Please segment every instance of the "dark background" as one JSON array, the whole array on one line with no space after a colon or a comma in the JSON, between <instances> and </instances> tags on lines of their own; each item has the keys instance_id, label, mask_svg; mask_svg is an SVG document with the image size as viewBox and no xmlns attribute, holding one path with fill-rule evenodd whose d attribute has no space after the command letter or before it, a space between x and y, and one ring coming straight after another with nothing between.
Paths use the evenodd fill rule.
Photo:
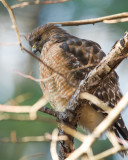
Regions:
<instances>
[{"instance_id":1,"label":"dark background","mask_svg":"<svg viewBox=\"0 0 128 160\"><path fill-rule=\"evenodd\" d=\"M38 26L50 22L69 21L86 19L99 17L128 11L128 0L109 0L105 1L101 0L73 0L68 2L57 4L41 5L31 5L24 8L18 8L13 10L15 14L19 30L21 35L25 35L33 29ZM26 79L16 74L15 70L19 71L26 74L33 74L31 75L39 79L38 62L26 53L22 53L18 45L0 45L0 104L23 105L32 105L42 96L42 92L38 83L28 79ZM62 27L70 33L81 38L90 39L99 43L107 55L111 48L116 41L123 36L124 32L128 29L128 22L124 23L110 24L99 23L94 25L87 25L67 27ZM21 143L16 144L8 143L4 143L0 142L0 160L25 160L24 156L26 156L39 153L44 154L40 157L39 155L26 159L41 160L49 160L51 159L49 151L50 144L49 142ZM38 136L42 135L46 132L52 133L52 131L57 125L51 117L49 118L54 122L43 120L45 121L18 121L12 120L0 121L0 138L10 137L11 131L16 131L17 137L32 136ZM0 2L0 42L5 43L12 43L17 41L16 33L12 28L12 23L8 14L8 13ZM119 82L122 93L125 94L128 89L128 61L126 58L120 65L117 69L116 69L118 73L120 78ZM104 138L98 141L93 145L94 153L97 153L104 150L106 148L111 146L109 142ZM128 119L127 117L128 111L126 108L123 114L127 127L128 127ZM105 159L112 160L121 160L120 155L116 155ZM29 46L22 36L22 40L24 47L29 48ZM12 5L18 2L8 0L7 2ZM47 118L47 115L38 113L42 117ZM76 146L80 145L76 141ZM15 113L10 115L15 116Z\"/></svg>"}]
</instances>

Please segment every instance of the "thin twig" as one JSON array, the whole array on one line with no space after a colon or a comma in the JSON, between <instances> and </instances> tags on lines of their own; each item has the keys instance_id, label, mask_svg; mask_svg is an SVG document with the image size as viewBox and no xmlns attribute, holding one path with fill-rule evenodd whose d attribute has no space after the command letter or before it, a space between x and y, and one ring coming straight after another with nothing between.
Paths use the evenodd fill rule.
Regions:
<instances>
[{"instance_id":1,"label":"thin twig","mask_svg":"<svg viewBox=\"0 0 128 160\"><path fill-rule=\"evenodd\" d=\"M107 131L107 136L110 141L115 148L117 146L121 144L118 143L117 137L114 132L110 131Z\"/></svg>"},{"instance_id":2,"label":"thin twig","mask_svg":"<svg viewBox=\"0 0 128 160\"><path fill-rule=\"evenodd\" d=\"M52 140L50 149L52 158L52 160L59 160L59 156L58 158L56 147L57 147L57 140L58 130L56 129L55 128L52 134Z\"/></svg>"},{"instance_id":3,"label":"thin twig","mask_svg":"<svg viewBox=\"0 0 128 160\"><path fill-rule=\"evenodd\" d=\"M37 111L41 108L43 107L41 106L45 106L48 102L48 98L47 95L44 95L43 98L42 98L35 103L31 108L30 113L29 111L30 115L30 119L36 119L37 117Z\"/></svg>"},{"instance_id":4,"label":"thin twig","mask_svg":"<svg viewBox=\"0 0 128 160\"><path fill-rule=\"evenodd\" d=\"M55 117L57 117L58 113L58 112L50 108L44 107L43 107L38 110L41 112L43 112Z\"/></svg>"},{"instance_id":5,"label":"thin twig","mask_svg":"<svg viewBox=\"0 0 128 160\"><path fill-rule=\"evenodd\" d=\"M122 150L126 150L127 148L122 147L118 145L119 146L116 146L105 151L94 156L93 159L94 160L101 160L102 159L110 156L113 155Z\"/></svg>"},{"instance_id":6,"label":"thin twig","mask_svg":"<svg viewBox=\"0 0 128 160\"><path fill-rule=\"evenodd\" d=\"M30 75L24 74L20 72L15 70L15 72L21 76L26 78L29 79L30 79L37 82L45 82L49 80L55 76L55 74L52 75L47 78L42 79L38 79Z\"/></svg>"},{"instance_id":7,"label":"thin twig","mask_svg":"<svg viewBox=\"0 0 128 160\"><path fill-rule=\"evenodd\" d=\"M52 140L52 138L51 134L46 133L44 136L29 136L18 138L16 137L14 142L12 139L13 138L4 137L6 138L2 138L1 137L0 142L9 143L9 142L14 143L22 143L35 142L50 141ZM56 141L65 140L67 140L67 137L65 136L57 136L57 137Z\"/></svg>"},{"instance_id":8,"label":"thin twig","mask_svg":"<svg viewBox=\"0 0 128 160\"><path fill-rule=\"evenodd\" d=\"M71 0L51 0L53 1L49 0L47 1L40 1L28 2L24 2L17 4L11 6L11 9L20 8L27 7L25 6L33 5L46 4L53 4L66 2Z\"/></svg>"},{"instance_id":9,"label":"thin twig","mask_svg":"<svg viewBox=\"0 0 128 160\"><path fill-rule=\"evenodd\" d=\"M107 113L108 113L113 109L111 108L106 104L105 103L95 96L86 92L82 92L84 93L80 93L80 97L78 98L83 99L84 99L88 100L97 106L101 109L105 111Z\"/></svg>"},{"instance_id":10,"label":"thin twig","mask_svg":"<svg viewBox=\"0 0 128 160\"><path fill-rule=\"evenodd\" d=\"M57 112L52 109L45 107L41 107L41 104L38 109L38 106L36 109L36 106L33 110L32 106L19 106L5 105L0 104L0 112L4 112L15 113L30 113L37 112L37 109L42 112L46 113L55 117L57 117L58 113L59 112ZM4 120L12 118L10 117L11 118L7 117L4 119L4 116L3 118L1 117L0 116L0 120ZM32 118L30 119L27 118L27 120L34 120ZM22 121L22 118L21 119Z\"/></svg>"},{"instance_id":11,"label":"thin twig","mask_svg":"<svg viewBox=\"0 0 128 160\"><path fill-rule=\"evenodd\" d=\"M28 122L33 121L35 120L30 119L30 116L28 115L14 114L0 114L0 121L12 120L17 121L30 121ZM54 125L56 125L56 123L55 119L46 117L43 117L38 115L38 118L37 116L36 121L45 122L46 123L50 123Z\"/></svg>"},{"instance_id":12,"label":"thin twig","mask_svg":"<svg viewBox=\"0 0 128 160\"><path fill-rule=\"evenodd\" d=\"M1 1L5 7L6 7L8 11L13 24L17 35L19 46L20 44L21 50L22 48L21 39L20 38L19 31L17 26L15 17L13 12L11 8L5 0L1 0Z\"/></svg>"},{"instance_id":13,"label":"thin twig","mask_svg":"<svg viewBox=\"0 0 128 160\"><path fill-rule=\"evenodd\" d=\"M86 135L83 134L65 125L63 125L64 132L68 134L68 135L72 135L71 136L76 138L82 142L86 139ZM62 125L61 123L60 125Z\"/></svg>"},{"instance_id":14,"label":"thin twig","mask_svg":"<svg viewBox=\"0 0 128 160\"><path fill-rule=\"evenodd\" d=\"M31 106L16 106L4 105L0 104L0 112L4 112L15 113L29 113L31 108Z\"/></svg>"},{"instance_id":15,"label":"thin twig","mask_svg":"<svg viewBox=\"0 0 128 160\"><path fill-rule=\"evenodd\" d=\"M113 23L126 22L128 21L128 18L120 18L122 19L109 20L105 20L102 22L106 23L111 24Z\"/></svg>"},{"instance_id":16,"label":"thin twig","mask_svg":"<svg viewBox=\"0 0 128 160\"><path fill-rule=\"evenodd\" d=\"M59 112L55 111L52 109L45 107L44 107L48 102L47 97L44 96L43 98L38 101L32 106L20 106L4 105L0 104L0 112L4 112L15 113L29 113L30 115L30 119L32 120L37 118L36 114L38 110L42 112L46 113L55 117L57 117L58 113ZM3 118L1 119L0 117L0 120L3 120Z\"/></svg>"},{"instance_id":17,"label":"thin twig","mask_svg":"<svg viewBox=\"0 0 128 160\"><path fill-rule=\"evenodd\" d=\"M87 151L88 160L95 160L94 157L92 148L90 147Z\"/></svg>"},{"instance_id":18,"label":"thin twig","mask_svg":"<svg viewBox=\"0 0 128 160\"><path fill-rule=\"evenodd\" d=\"M52 24L61 24L63 26L73 26L80 25L89 24L93 24L101 22L106 23L105 20L115 20L124 18L128 18L128 12L125 12L121 13L113 15L106 16L102 17L96 18L85 20L72 21L58 22L52 22Z\"/></svg>"}]
</instances>

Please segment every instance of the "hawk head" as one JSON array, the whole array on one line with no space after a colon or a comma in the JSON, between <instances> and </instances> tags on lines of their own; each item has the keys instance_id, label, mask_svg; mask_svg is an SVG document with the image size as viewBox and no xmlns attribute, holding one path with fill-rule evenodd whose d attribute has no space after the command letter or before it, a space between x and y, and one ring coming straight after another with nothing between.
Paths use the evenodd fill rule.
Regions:
<instances>
[{"instance_id":1,"label":"hawk head","mask_svg":"<svg viewBox=\"0 0 128 160\"><path fill-rule=\"evenodd\" d=\"M29 43L32 48L32 52L36 53L38 50L41 54L41 51L45 43L51 40L57 39L58 37L58 40L60 36L61 38L63 34L67 34L66 31L65 31L57 26L52 24L46 24L44 25L39 27L33 30L26 38L29 42Z\"/></svg>"}]
</instances>

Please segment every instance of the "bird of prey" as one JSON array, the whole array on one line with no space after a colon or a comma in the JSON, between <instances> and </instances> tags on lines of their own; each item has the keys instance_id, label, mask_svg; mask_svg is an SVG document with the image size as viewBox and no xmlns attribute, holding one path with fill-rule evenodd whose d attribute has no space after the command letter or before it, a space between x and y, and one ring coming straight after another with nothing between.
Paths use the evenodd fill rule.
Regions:
<instances>
[{"instance_id":1,"label":"bird of prey","mask_svg":"<svg viewBox=\"0 0 128 160\"><path fill-rule=\"evenodd\" d=\"M40 54L40 59L53 69L48 68L47 66L40 62L39 66L40 74L41 79L48 78L48 80L41 83L41 87L44 95L47 94L49 98L49 101L51 105L56 111L63 112L66 108L70 99L74 93L79 84L92 69L105 57L105 53L102 50L99 44L93 41L79 38L68 33L64 30L56 25L51 24L47 24L33 30L28 36L28 40L33 52L39 51L41 55ZM99 87L95 90L93 94L105 103L112 108L118 103L122 96L119 88L118 81L118 76L116 72L112 71L109 76L105 78ZM79 119L78 124L88 131L92 132L97 125L106 117L107 113L98 109L98 106L94 105L90 102L79 100L80 109L79 114ZM112 129L118 137L122 137L126 140L128 140L128 131L126 128L121 115L118 118L111 127L111 131ZM83 88L81 92L84 92L84 88Z\"/></svg>"}]
</instances>

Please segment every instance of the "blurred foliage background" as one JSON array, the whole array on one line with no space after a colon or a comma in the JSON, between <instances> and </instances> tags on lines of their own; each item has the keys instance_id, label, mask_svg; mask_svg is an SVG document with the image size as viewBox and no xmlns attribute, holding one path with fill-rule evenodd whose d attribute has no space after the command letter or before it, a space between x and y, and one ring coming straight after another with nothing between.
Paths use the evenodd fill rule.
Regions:
<instances>
[{"instance_id":1,"label":"blurred foliage background","mask_svg":"<svg viewBox=\"0 0 128 160\"><path fill-rule=\"evenodd\" d=\"M128 11L128 0L109 0L105 1L101 0L73 0L64 3L44 5L32 5L22 8L13 9L15 14L19 30L21 35L26 35L28 33L36 27L44 24L50 22L69 21L86 19L109 15ZM15 71L16 70L26 74L33 74L31 75L39 79L38 62L26 53L22 53L18 45L0 45L0 104L3 104L7 103L13 105L32 105L42 96L42 92L40 88L39 83L33 81L29 79L26 79L18 75ZM110 51L112 46L119 38L123 36L124 32L128 29L128 22L123 23L111 24L100 23L93 25L87 25L67 27L62 27L70 33L81 38L86 38L98 42L104 50L106 54ZM43 135L47 132L52 133L52 130L57 126L52 117L47 121L48 116L42 113L37 113L43 118L44 116L44 121L24 121L6 120L0 121L0 138L10 137L11 131L16 131L17 137L32 136L38 136ZM50 144L49 142L17 143L16 144L0 142L0 160L18 160L22 158L33 154L37 154L37 156L26 158L27 159L39 160L41 159L46 160L50 160L51 158L49 150ZM10 43L17 42L17 38L14 30L12 27L12 23L7 11L0 2L0 43ZM120 65L117 69L120 79L120 87L124 95L128 88L128 61L126 58ZM98 153L111 146L107 139L100 139L93 145L94 153ZM128 111L126 108L125 111L122 113L128 128ZM105 159L112 160L122 160L121 156L117 154L116 156L112 156ZM23 36L22 37L23 46L29 49L29 45L28 45ZM12 0L13 1L8 0L7 2L11 5L18 3L18 1ZM76 141L76 147L80 144ZM41 157L38 153L44 154ZM13 116L14 114L10 114Z\"/></svg>"}]
</instances>

